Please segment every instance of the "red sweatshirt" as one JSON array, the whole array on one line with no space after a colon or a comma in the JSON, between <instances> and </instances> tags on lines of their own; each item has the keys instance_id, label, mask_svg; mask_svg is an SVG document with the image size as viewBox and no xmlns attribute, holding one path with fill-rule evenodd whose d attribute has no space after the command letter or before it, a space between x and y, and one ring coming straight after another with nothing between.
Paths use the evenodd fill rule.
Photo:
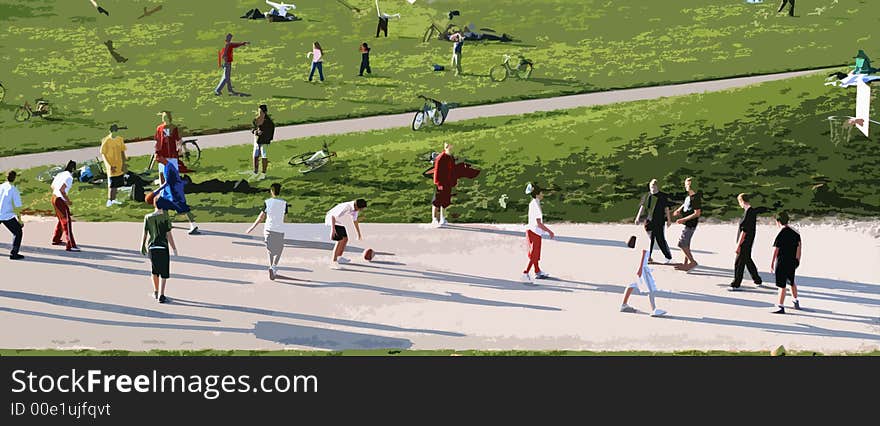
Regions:
<instances>
[{"instance_id":1,"label":"red sweatshirt","mask_svg":"<svg viewBox=\"0 0 880 426\"><path fill-rule=\"evenodd\" d=\"M181 139L178 132L178 128L175 126L171 128L169 134L166 136L165 132L166 124L165 123L158 125L154 138L156 141L155 150L156 156L167 158L178 158L178 153L177 144Z\"/></svg>"},{"instance_id":2,"label":"red sweatshirt","mask_svg":"<svg viewBox=\"0 0 880 426\"><path fill-rule=\"evenodd\" d=\"M440 191L450 187L454 186L455 180L454 173L453 173L455 165L453 157L443 152L438 155L435 160L434 175L434 182Z\"/></svg>"},{"instance_id":3,"label":"red sweatshirt","mask_svg":"<svg viewBox=\"0 0 880 426\"><path fill-rule=\"evenodd\" d=\"M233 62L233 49L242 46L246 43L229 43L222 49L221 49L218 55L218 66L222 66L223 62L229 63Z\"/></svg>"}]
</instances>

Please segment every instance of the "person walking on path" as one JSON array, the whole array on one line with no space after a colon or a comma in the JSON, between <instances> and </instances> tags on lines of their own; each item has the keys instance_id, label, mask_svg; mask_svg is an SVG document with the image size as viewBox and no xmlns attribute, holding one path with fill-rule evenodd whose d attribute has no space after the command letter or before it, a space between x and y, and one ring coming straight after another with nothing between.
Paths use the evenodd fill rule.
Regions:
<instances>
[{"instance_id":1,"label":"person walking on path","mask_svg":"<svg viewBox=\"0 0 880 426\"><path fill-rule=\"evenodd\" d=\"M779 13L783 11L786 5L789 5L789 9L788 14L790 17L794 17L795 0L782 0L779 8L776 13Z\"/></svg>"},{"instance_id":2,"label":"person walking on path","mask_svg":"<svg viewBox=\"0 0 880 426\"><path fill-rule=\"evenodd\" d=\"M744 209L744 214L739 224L737 239L736 256L734 268L734 280L731 282L729 290L734 291L739 290L744 274L744 270L748 269L750 275L754 283L760 287L762 284L762 279L754 262L751 255L756 233L756 228L757 216L768 211L766 207L752 207L750 203L750 196L745 193L741 193L736 197L741 208Z\"/></svg>"},{"instance_id":3,"label":"person walking on path","mask_svg":"<svg viewBox=\"0 0 880 426\"><path fill-rule=\"evenodd\" d=\"M353 201L340 203L327 212L325 219L325 225L330 226L331 236L331 240L336 242L332 255L331 266L334 269L341 269L341 264L350 263L350 260L342 256L345 250L348 240L348 235L345 226L340 223L343 216L350 216L357 234L358 240L362 240L362 235L359 226L359 213L367 207L367 202L363 199L358 199Z\"/></svg>"},{"instance_id":4,"label":"person walking on path","mask_svg":"<svg viewBox=\"0 0 880 426\"><path fill-rule=\"evenodd\" d=\"M13 242L9 257L12 260L19 260L24 259L24 256L19 254L20 249L23 237L23 231L24 223L15 213L15 208L21 208L22 204L19 190L14 185L17 175L16 171L9 171L6 176L6 182L0 185L0 221L13 235Z\"/></svg>"},{"instance_id":5,"label":"person walking on path","mask_svg":"<svg viewBox=\"0 0 880 426\"><path fill-rule=\"evenodd\" d=\"M184 189L185 183L181 178L176 165L164 158L160 158L160 164L164 164L164 184L152 192L157 193L157 206L166 211L173 210L180 214L185 214L189 222L190 226L189 235L196 235L200 234L198 226L190 207L187 202Z\"/></svg>"},{"instance_id":6,"label":"person walking on path","mask_svg":"<svg viewBox=\"0 0 880 426\"><path fill-rule=\"evenodd\" d=\"M319 42L313 42L313 50L306 55L311 58L312 62L308 80L310 83L313 79L313 77L316 70L318 71L320 81L323 82L324 80L323 67L323 50Z\"/></svg>"},{"instance_id":7,"label":"person walking on path","mask_svg":"<svg viewBox=\"0 0 880 426\"><path fill-rule=\"evenodd\" d=\"M116 200L118 188L124 186L125 182L124 174L127 172L127 158L125 153L126 149L122 136L114 136L114 133L121 129L118 125L114 124L110 126L109 134L102 139L100 151L105 165L106 172L108 179L108 199L105 207L109 207L123 203Z\"/></svg>"},{"instance_id":8,"label":"person walking on path","mask_svg":"<svg viewBox=\"0 0 880 426\"><path fill-rule=\"evenodd\" d=\"M370 53L371 49L365 41L360 46L359 50L361 54L361 62L358 76L362 76L365 71L369 74L371 74L370 59Z\"/></svg>"},{"instance_id":9,"label":"person walking on path","mask_svg":"<svg viewBox=\"0 0 880 426\"><path fill-rule=\"evenodd\" d=\"M269 258L269 276L270 280L275 280L278 273L278 265L285 245L284 219L288 212L288 203L283 199L279 198L281 194L281 185L278 183L273 183L270 187L270 198L265 200L263 209L251 227L245 233L250 234L261 222L265 220L264 231L264 240L267 250Z\"/></svg>"},{"instance_id":10,"label":"person walking on path","mask_svg":"<svg viewBox=\"0 0 880 426\"><path fill-rule=\"evenodd\" d=\"M656 179L652 179L649 184L649 194L643 198L642 207L640 205L639 218L644 210L648 212L645 224L645 229L650 237L650 247L648 251L649 258L648 262L653 262L652 255L655 242L656 242L666 259L664 263L669 264L672 258L665 236L665 229L671 225L672 221L669 208L670 202L667 194L660 191L659 186ZM647 199L647 205L644 204Z\"/></svg>"},{"instance_id":11,"label":"person walking on path","mask_svg":"<svg viewBox=\"0 0 880 426\"><path fill-rule=\"evenodd\" d=\"M673 216L683 216L675 222L684 225L680 238L678 242L678 246L683 252L685 257L682 268L686 270L692 269L698 265L694 258L690 248L691 241L694 234L702 212L702 194L697 192L693 188L693 179L689 176L684 183L687 194L688 194L683 204L673 212Z\"/></svg>"},{"instance_id":12,"label":"person walking on path","mask_svg":"<svg viewBox=\"0 0 880 426\"><path fill-rule=\"evenodd\" d=\"M434 167L433 180L435 187L435 191L432 203L432 225L439 227L444 226L448 223L446 217L446 210L451 204L452 187L455 180L454 172L455 166L455 161L452 155L453 145L445 142L443 151L434 159Z\"/></svg>"},{"instance_id":13,"label":"person walking on path","mask_svg":"<svg viewBox=\"0 0 880 426\"><path fill-rule=\"evenodd\" d=\"M175 165L175 167L179 167L179 152L181 144L181 139L178 128L173 122L173 118L171 112L163 110L160 114L162 118L162 123L158 125L154 136L155 142L155 158L158 164L160 184L165 184L165 170L166 164L170 163ZM159 160L165 158L165 162Z\"/></svg>"},{"instance_id":14,"label":"person walking on path","mask_svg":"<svg viewBox=\"0 0 880 426\"><path fill-rule=\"evenodd\" d=\"M72 229L72 218L70 207L73 204L69 197L69 193L72 188L74 179L72 173L76 168L76 161L69 161L63 171L55 176L51 185L53 195L51 200L57 220L52 240L52 245L66 245L66 251L78 252L81 251L75 241ZM67 242L62 242L62 235L66 236Z\"/></svg>"},{"instance_id":15,"label":"person walking on path","mask_svg":"<svg viewBox=\"0 0 880 426\"><path fill-rule=\"evenodd\" d=\"M258 107L257 116L252 123L252 133L254 134L253 155L253 176L261 180L266 178L268 163L268 145L273 141L274 135L275 125L268 113L267 105L263 104ZM258 175L260 160L262 163L262 174Z\"/></svg>"},{"instance_id":16,"label":"person walking on path","mask_svg":"<svg viewBox=\"0 0 880 426\"><path fill-rule=\"evenodd\" d=\"M533 283L529 273L533 266L535 270L535 279L545 279L551 276L540 269L539 264L541 256L541 251L543 235L547 235L551 239L555 238L555 234L543 222L543 215L541 205L541 201L544 197L543 189L536 185L529 183L526 188L525 193L532 196L528 211L528 225L526 233L528 245L528 256L529 262L523 273L522 281L528 283Z\"/></svg>"},{"instance_id":17,"label":"person walking on path","mask_svg":"<svg viewBox=\"0 0 880 426\"><path fill-rule=\"evenodd\" d=\"M464 41L464 37L461 32L456 32L450 36L450 39L453 43L452 65L455 69L455 75L458 76L463 73L461 64L462 48Z\"/></svg>"},{"instance_id":18,"label":"person walking on path","mask_svg":"<svg viewBox=\"0 0 880 426\"><path fill-rule=\"evenodd\" d=\"M652 274L652 270L648 264L648 251L643 249L641 255L636 281L628 285L624 292L624 296L620 311L630 313L636 312L636 309L628 305L629 298L635 289L640 289L640 284L643 284L647 291L652 311L651 316L656 317L666 315L667 311L657 308L655 300L655 295L659 292Z\"/></svg>"},{"instance_id":19,"label":"person walking on path","mask_svg":"<svg viewBox=\"0 0 880 426\"><path fill-rule=\"evenodd\" d=\"M215 95L220 96L224 85L226 86L229 95L234 95L238 93L234 91L231 78L233 58L233 52L235 48L245 46L251 44L248 42L232 42L233 35L231 33L226 35L226 39L225 46L218 52L218 65L222 70L222 76L220 81L214 90Z\"/></svg>"},{"instance_id":20,"label":"person walking on path","mask_svg":"<svg viewBox=\"0 0 880 426\"><path fill-rule=\"evenodd\" d=\"M786 285L790 284L793 300L794 309L799 310L801 309L798 297L797 287L795 281L795 272L800 263L802 248L801 235L789 226L790 216L785 212L780 212L776 218L777 224L781 229L776 237L773 245L775 249L771 260L770 271L775 273L776 285L779 289L778 294L778 303L772 313L785 314L784 304L786 293Z\"/></svg>"},{"instance_id":21,"label":"person walking on path","mask_svg":"<svg viewBox=\"0 0 880 426\"><path fill-rule=\"evenodd\" d=\"M153 287L153 297L160 303L166 303L167 299L165 295L167 280L170 276L170 263L169 244L175 256L179 255L172 234L172 223L166 211L160 207L160 197L154 192L148 195L147 201L153 204L155 211L144 216L144 226L141 240L140 249L142 254L149 257L151 264L151 276Z\"/></svg>"}]
</instances>

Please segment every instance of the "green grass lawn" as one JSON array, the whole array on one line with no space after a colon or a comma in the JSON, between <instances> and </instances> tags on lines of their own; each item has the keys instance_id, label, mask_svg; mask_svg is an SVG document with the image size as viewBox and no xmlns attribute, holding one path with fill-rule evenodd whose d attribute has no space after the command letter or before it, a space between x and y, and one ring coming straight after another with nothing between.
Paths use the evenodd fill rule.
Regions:
<instances>
[{"instance_id":1,"label":"green grass lawn","mask_svg":"<svg viewBox=\"0 0 880 426\"><path fill-rule=\"evenodd\" d=\"M189 134L206 133L247 126L256 104L267 103L280 124L406 111L416 107L419 92L465 105L600 90L837 65L851 62L856 49L870 47L880 36L880 16L863 0L823 0L799 6L799 17L776 16L773 2L755 5L729 0L623 1L601 0L567 0L417 1L414 6L402 1L383 0L385 12L403 14L403 19L390 21L390 37L375 39L376 18L372 0L348 0L361 11L356 13L334 0L301 0L296 2L302 21L272 24L238 18L248 9L268 7L260 0L102 0L111 17L100 15L85 1L57 1L5 0L0 7L0 80L9 92L0 107L0 156L96 145L111 123L127 124L131 138L152 137L159 109L171 110ZM445 26L450 8L463 12L454 22L514 35L516 43L472 42L464 45L464 78L454 78L449 72L431 72L431 64L449 65L451 43L435 40L423 44L422 35L432 21ZM211 92L218 80L217 55L227 31L254 44L236 51L234 77L235 87L253 97L215 97ZM522 53L537 62L532 80L494 83L486 75L505 53ZM36 118L22 124L12 120L17 105L42 95L54 103L56 122ZM309 66L305 54L316 39L325 46L327 82L312 85L306 81ZM360 56L356 49L362 40L372 44L373 77L356 77ZM102 43L109 39L127 62L117 63ZM139 20L142 9L162 4L163 10Z\"/></svg>"},{"instance_id":2,"label":"green grass lawn","mask_svg":"<svg viewBox=\"0 0 880 426\"><path fill-rule=\"evenodd\" d=\"M528 199L523 190L530 180L555 188L543 201L547 221L592 222L617 221L632 218L650 179L656 177L667 192L681 192L682 180L692 175L705 196L704 216L711 219L728 219L742 215L734 197L741 192L757 194L756 203L770 206L778 201L797 218L835 215L855 217L880 217L880 195L875 188L880 178L880 150L876 149L877 141L864 138L856 130L850 143L831 144L826 116L846 114L853 108L854 91L823 86L823 76L817 75L722 92L561 111L455 122L414 132L407 128L342 135L330 145L339 156L318 171L304 175L286 164L287 157L304 151L317 150L328 137L275 142L271 145L269 179L252 183L264 189L277 180L285 189L284 197L292 204L289 222L322 222L326 211L338 202L363 197L371 203L362 220L374 222L425 222L429 217L432 183L420 174L429 164L417 156L441 148L445 141L455 142L458 152L483 171L477 179L461 181L449 213L458 222L525 222ZM188 199L200 221L250 222L258 213L264 194L189 194ZM140 221L149 208L145 204L130 202L122 207L104 208L106 188L81 183L73 189L74 213L79 220L108 221ZM245 178L250 166L251 145L205 150L194 180ZM50 210L48 185L34 179L41 168L24 171L19 185L28 210ZM135 157L133 169L142 170L148 159ZM504 209L497 200L505 193L510 197Z\"/></svg>"},{"instance_id":3,"label":"green grass lawn","mask_svg":"<svg viewBox=\"0 0 880 426\"><path fill-rule=\"evenodd\" d=\"M442 350L357 350L335 351L297 351L293 350L273 351L229 350L174 351L154 350L141 352L116 350L109 351L87 350L64 350L0 349L0 356L451 356L455 355L462 356L768 356L771 352L743 351L686 351L664 352L642 351L486 351L468 350L464 351ZM825 356L826 354L810 351L787 351L786 356ZM832 354L826 355L849 356L880 356L880 351L869 352Z\"/></svg>"}]
</instances>

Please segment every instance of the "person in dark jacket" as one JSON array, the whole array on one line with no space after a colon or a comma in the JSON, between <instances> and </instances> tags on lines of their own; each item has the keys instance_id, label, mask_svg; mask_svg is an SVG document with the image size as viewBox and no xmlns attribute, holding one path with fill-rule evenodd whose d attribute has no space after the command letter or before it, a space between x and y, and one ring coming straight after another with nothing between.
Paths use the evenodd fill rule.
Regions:
<instances>
[{"instance_id":1,"label":"person in dark jacket","mask_svg":"<svg viewBox=\"0 0 880 426\"><path fill-rule=\"evenodd\" d=\"M671 263L672 256L665 237L665 229L671 225L672 221L670 210L669 208L670 204L668 194L660 191L659 186L656 179L652 179L649 184L650 194L648 201L647 211L648 215L645 227L650 239L650 247L648 251L649 262L654 262L651 257L655 242L656 242L666 259L664 263L667 264Z\"/></svg>"},{"instance_id":2,"label":"person in dark jacket","mask_svg":"<svg viewBox=\"0 0 880 426\"><path fill-rule=\"evenodd\" d=\"M265 179L268 165L268 158L267 156L268 146L274 138L274 123L268 114L267 105L263 104L258 107L257 116L252 123L252 133L254 134L253 157L253 177L258 177L259 180ZM262 173L258 174L258 166L262 159Z\"/></svg>"},{"instance_id":3,"label":"person in dark jacket","mask_svg":"<svg viewBox=\"0 0 880 426\"><path fill-rule=\"evenodd\" d=\"M747 268L754 283L758 286L762 286L762 279L752 258L752 248L755 240L757 216L770 210L764 207L752 207L750 203L750 196L744 193L740 193L737 198L740 207L744 209L744 214L739 224L737 239L736 256L734 268L734 280L730 284L730 291L737 291L740 287L744 274L744 270Z\"/></svg>"},{"instance_id":4,"label":"person in dark jacket","mask_svg":"<svg viewBox=\"0 0 880 426\"><path fill-rule=\"evenodd\" d=\"M362 56L359 73L358 75L362 77L365 70L369 74L371 74L370 59L370 48L366 42L363 42L360 47L359 50Z\"/></svg>"}]
</instances>

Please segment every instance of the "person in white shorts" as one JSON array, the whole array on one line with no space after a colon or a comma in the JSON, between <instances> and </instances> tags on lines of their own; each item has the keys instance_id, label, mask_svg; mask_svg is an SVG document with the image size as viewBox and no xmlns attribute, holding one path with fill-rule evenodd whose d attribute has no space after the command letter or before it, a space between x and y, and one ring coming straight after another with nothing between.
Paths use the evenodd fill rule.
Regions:
<instances>
[{"instance_id":1,"label":"person in white shorts","mask_svg":"<svg viewBox=\"0 0 880 426\"><path fill-rule=\"evenodd\" d=\"M624 293L623 302L620 309L621 312L636 312L636 309L627 304L628 300L634 289L638 288L641 290L642 285L647 289L652 311L651 316L664 316L667 312L656 307L655 298L655 294L659 291L656 285L651 269L648 265L648 250L642 250L639 268L637 272L637 280L628 285Z\"/></svg>"},{"instance_id":2,"label":"person in white shorts","mask_svg":"<svg viewBox=\"0 0 880 426\"><path fill-rule=\"evenodd\" d=\"M367 202L363 198L338 204L328 212L325 217L325 225L329 226L331 231L331 240L336 241L332 257L331 264L334 269L339 269L341 264L350 263L349 259L342 257L348 241L348 237L346 227L342 224L341 220L343 216L350 216L357 233L358 240L362 240L362 235L359 226L359 213L367 207Z\"/></svg>"},{"instance_id":3,"label":"person in white shorts","mask_svg":"<svg viewBox=\"0 0 880 426\"><path fill-rule=\"evenodd\" d=\"M269 257L269 277L271 281L276 279L278 265L284 248L285 240L285 236L283 228L285 215L288 213L288 203L284 200L280 198L281 186L279 183L273 183L270 187L271 198L265 200L265 204L263 209L258 217L251 227L246 232L247 234L251 233L261 221L265 220L264 231L264 239Z\"/></svg>"}]
</instances>

